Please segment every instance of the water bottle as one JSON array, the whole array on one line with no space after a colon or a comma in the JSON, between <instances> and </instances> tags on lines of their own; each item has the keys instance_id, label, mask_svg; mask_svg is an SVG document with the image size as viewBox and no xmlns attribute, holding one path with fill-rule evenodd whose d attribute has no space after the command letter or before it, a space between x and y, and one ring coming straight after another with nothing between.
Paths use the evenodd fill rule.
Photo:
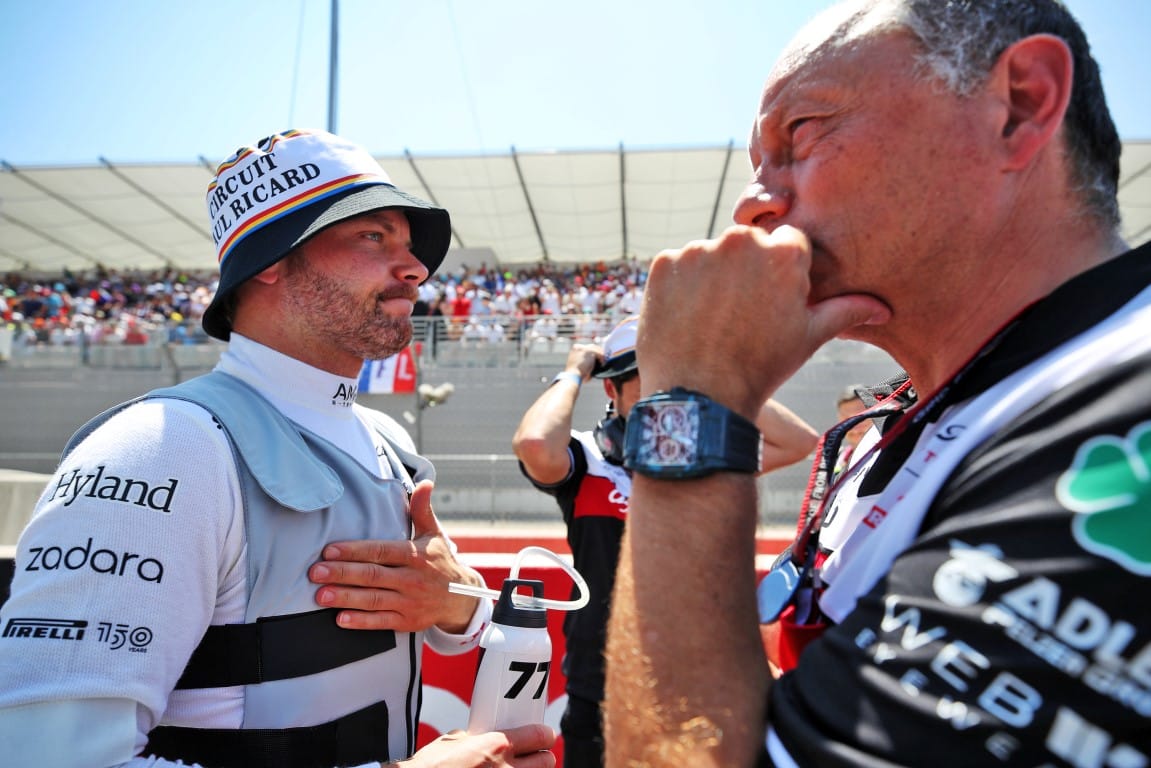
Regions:
<instances>
[{"instance_id":1,"label":"water bottle","mask_svg":"<svg viewBox=\"0 0 1151 768\"><path fill-rule=\"evenodd\" d=\"M494 609L492 621L481 636L479 661L471 701L468 730L471 734L543 722L548 699L547 688L552 652L546 621L546 608L542 605L529 605L525 595L518 605L512 599L518 587L530 588L537 603L543 592L543 582L538 580L510 578L505 580Z\"/></svg>"}]
</instances>

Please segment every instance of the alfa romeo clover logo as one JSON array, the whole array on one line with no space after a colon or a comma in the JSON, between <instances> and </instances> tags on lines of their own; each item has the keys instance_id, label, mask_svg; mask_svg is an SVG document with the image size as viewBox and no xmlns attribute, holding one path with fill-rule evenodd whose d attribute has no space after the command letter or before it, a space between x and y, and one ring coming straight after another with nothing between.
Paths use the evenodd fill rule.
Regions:
<instances>
[{"instance_id":1,"label":"alfa romeo clover logo","mask_svg":"<svg viewBox=\"0 0 1151 768\"><path fill-rule=\"evenodd\" d=\"M1111 560L1137 574L1151 577L1151 422L1143 422L1132 429L1125 437L1103 436L1092 438L1079 447L1071 467L1060 477L1056 487L1057 499L1067 508L1077 513L1072 528L1076 541L1088 551Z\"/></svg>"}]
</instances>

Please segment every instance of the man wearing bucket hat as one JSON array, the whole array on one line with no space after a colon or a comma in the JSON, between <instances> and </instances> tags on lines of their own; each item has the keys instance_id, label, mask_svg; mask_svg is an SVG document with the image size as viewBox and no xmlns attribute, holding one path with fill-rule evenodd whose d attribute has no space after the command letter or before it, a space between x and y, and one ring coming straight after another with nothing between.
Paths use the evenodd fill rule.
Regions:
<instances>
[{"instance_id":1,"label":"man wearing bucket hat","mask_svg":"<svg viewBox=\"0 0 1151 768\"><path fill-rule=\"evenodd\" d=\"M512 441L523 473L536 488L555 497L563 515L574 565L587 582L591 598L587 607L567 614L564 625L566 653L563 662L568 703L560 725L564 740L564 764L570 768L603 765L603 741L599 708L604 694L603 650L611 596L631 486L631 473L623 465L623 437L627 418L640 393L640 372L635 352L637 319L634 315L618 323L602 344L574 344L563 370L525 413ZM762 472L792 463L806 457L816 444L817 432L774 399L765 405L757 425L762 433ZM606 416L590 431L573 431L573 414L583 382L592 378L601 379L608 400Z\"/></svg>"},{"instance_id":2,"label":"man wearing bucket hat","mask_svg":"<svg viewBox=\"0 0 1151 768\"><path fill-rule=\"evenodd\" d=\"M231 342L213 372L112 408L82 427L71 440L17 548L15 575L0 637L0 742L11 765L264 765L312 768L404 759L413 753L417 737L422 643L448 654L471 649L491 611L487 602L448 593L447 583L483 584L478 573L458 562L429 505L434 470L396 421L354 403L362 360L389 356L409 344L416 288L441 264L451 238L448 213L396 188L368 152L322 131L288 131L241 149L220 165L208 189L207 204L220 264L220 286L202 320L208 334ZM409 764L548 766L553 733L543 725L504 733L441 737Z\"/></svg>"}]
</instances>

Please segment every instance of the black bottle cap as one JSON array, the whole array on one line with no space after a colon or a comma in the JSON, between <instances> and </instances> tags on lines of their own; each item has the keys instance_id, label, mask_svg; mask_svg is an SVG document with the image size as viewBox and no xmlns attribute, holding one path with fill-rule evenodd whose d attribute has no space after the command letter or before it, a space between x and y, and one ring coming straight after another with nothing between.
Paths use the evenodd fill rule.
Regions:
<instances>
[{"instance_id":1,"label":"black bottle cap","mask_svg":"<svg viewBox=\"0 0 1151 768\"><path fill-rule=\"evenodd\" d=\"M543 582L539 580L525 579L509 579L504 580L500 595L493 612L493 622L507 626L530 628L546 628L546 609L542 607L528 607L514 604L512 598L518 587L530 587L533 596L539 598L543 596Z\"/></svg>"}]
</instances>

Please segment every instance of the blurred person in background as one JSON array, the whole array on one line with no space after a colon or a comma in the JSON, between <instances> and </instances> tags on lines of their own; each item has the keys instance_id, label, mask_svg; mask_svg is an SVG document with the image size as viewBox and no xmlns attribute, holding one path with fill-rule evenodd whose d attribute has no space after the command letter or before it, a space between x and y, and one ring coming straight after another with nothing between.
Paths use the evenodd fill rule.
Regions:
<instances>
[{"instance_id":1,"label":"blurred person in background","mask_svg":"<svg viewBox=\"0 0 1151 768\"><path fill-rule=\"evenodd\" d=\"M631 408L639 396L641 375L635 351L637 317L630 317L616 325L601 345L575 344L569 354L564 368L526 412L513 438L513 449L520 462L521 471L535 487L557 499L565 525L574 565L587 582L591 602L581 610L568 613L564 620L566 654L563 663L568 701L561 723L564 747L564 763L567 768L596 768L603 765L604 751L600 708L604 693L604 644L612 590L631 489L631 473L623 465L622 440ZM810 453L819 435L785 406L771 399L761 409L757 422L762 434L762 472L799 461ZM573 430L573 414L584 381L600 380L607 400L607 415L590 431Z\"/></svg>"}]
</instances>

